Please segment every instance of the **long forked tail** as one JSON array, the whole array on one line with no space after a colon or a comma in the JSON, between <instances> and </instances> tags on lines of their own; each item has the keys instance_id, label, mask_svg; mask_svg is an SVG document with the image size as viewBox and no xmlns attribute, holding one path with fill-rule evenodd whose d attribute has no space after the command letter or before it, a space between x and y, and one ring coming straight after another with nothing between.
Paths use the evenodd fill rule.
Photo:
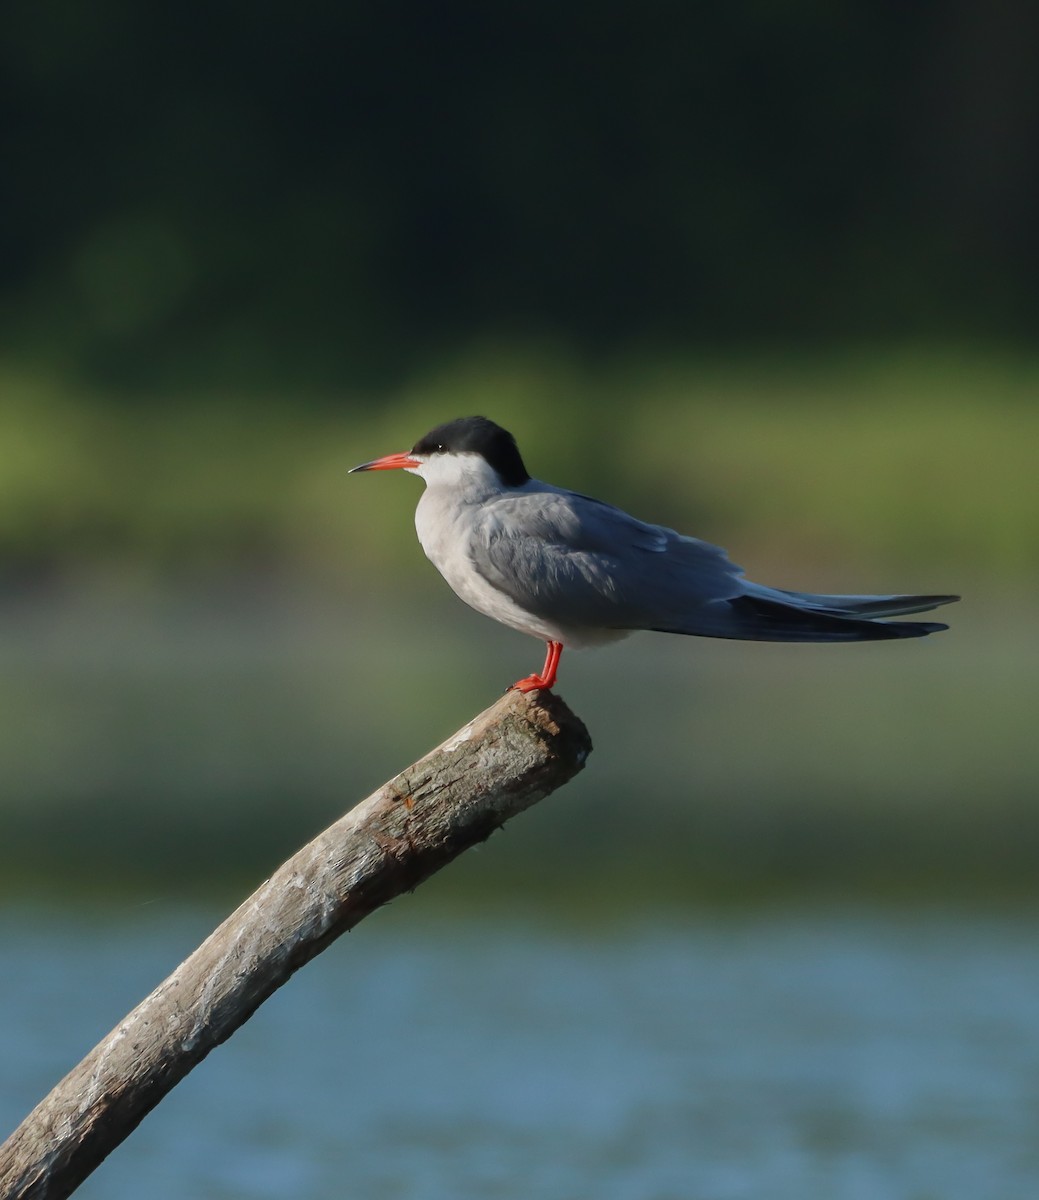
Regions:
<instances>
[{"instance_id":1,"label":"long forked tail","mask_svg":"<svg viewBox=\"0 0 1039 1200\"><path fill-rule=\"evenodd\" d=\"M728 602L739 620L740 632L735 636L753 640L816 642L878 640L925 636L949 628L944 623L886 621L881 618L925 612L960 599L954 595L845 596L790 592L747 583L745 594Z\"/></svg>"}]
</instances>

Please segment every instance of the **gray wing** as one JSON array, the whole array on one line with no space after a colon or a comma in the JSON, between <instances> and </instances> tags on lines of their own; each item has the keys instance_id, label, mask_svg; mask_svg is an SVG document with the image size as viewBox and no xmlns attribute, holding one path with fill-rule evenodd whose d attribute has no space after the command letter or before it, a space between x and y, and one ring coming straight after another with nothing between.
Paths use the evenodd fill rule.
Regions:
<instances>
[{"instance_id":1,"label":"gray wing","mask_svg":"<svg viewBox=\"0 0 1039 1200\"><path fill-rule=\"evenodd\" d=\"M474 526L470 554L473 566L486 581L527 610L562 626L626 630L643 629L726 638L802 642L852 641L919 637L948 628L942 623L885 621L878 618L926 611L958 599L951 595L839 596L782 591L750 583L721 548L663 527L644 523L607 504L532 481L524 491L507 493L484 504Z\"/></svg>"},{"instance_id":2,"label":"gray wing","mask_svg":"<svg viewBox=\"0 0 1039 1200\"><path fill-rule=\"evenodd\" d=\"M563 625L624 629L688 629L691 620L707 628L730 615L725 601L742 593L741 572L721 548L663 527L641 522L618 509L585 496L537 484L533 490L503 494L483 506L474 530L470 553L473 566L487 582L533 613Z\"/></svg>"}]
</instances>

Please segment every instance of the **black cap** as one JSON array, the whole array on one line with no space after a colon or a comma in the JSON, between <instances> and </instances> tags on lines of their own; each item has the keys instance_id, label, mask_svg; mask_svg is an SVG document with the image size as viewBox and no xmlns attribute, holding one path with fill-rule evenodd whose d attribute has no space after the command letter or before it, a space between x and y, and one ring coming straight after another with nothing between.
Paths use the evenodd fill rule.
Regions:
<instances>
[{"instance_id":1,"label":"black cap","mask_svg":"<svg viewBox=\"0 0 1039 1200\"><path fill-rule=\"evenodd\" d=\"M429 456L439 453L473 453L481 455L496 472L504 484L513 487L519 486L530 479L513 436L494 422L482 416L455 419L439 426L422 437L412 448L412 454Z\"/></svg>"}]
</instances>

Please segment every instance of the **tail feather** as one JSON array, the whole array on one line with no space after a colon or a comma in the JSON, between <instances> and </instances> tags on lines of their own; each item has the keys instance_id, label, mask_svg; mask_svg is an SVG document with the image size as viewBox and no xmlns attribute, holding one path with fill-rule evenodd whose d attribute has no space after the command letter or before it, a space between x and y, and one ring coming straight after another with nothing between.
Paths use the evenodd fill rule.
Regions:
<instances>
[{"instance_id":1,"label":"tail feather","mask_svg":"<svg viewBox=\"0 0 1039 1200\"><path fill-rule=\"evenodd\" d=\"M794 642L821 642L885 640L924 636L947 629L947 625L936 622L898 622L877 620L880 615L926 611L954 597L842 597L853 602L841 610L836 605L817 606L806 602L819 599L831 602L839 598L780 593L790 600L773 599L765 595L749 593L727 602L738 619L739 630L732 635L743 639ZM906 606L891 607L895 601Z\"/></svg>"},{"instance_id":2,"label":"tail feather","mask_svg":"<svg viewBox=\"0 0 1039 1200\"><path fill-rule=\"evenodd\" d=\"M637 625L665 632L744 640L787 642L843 642L921 637L948 629L947 624L931 621L889 621L882 618L925 612L960 599L954 595L830 595L785 591L742 580L742 593L734 597L712 599L709 603L679 611L671 620Z\"/></svg>"},{"instance_id":3,"label":"tail feather","mask_svg":"<svg viewBox=\"0 0 1039 1200\"><path fill-rule=\"evenodd\" d=\"M960 600L957 595L826 595L760 588L755 585L754 593L762 598L783 601L800 608L805 608L835 616L859 616L873 618L906 615L929 611L937 607Z\"/></svg>"}]
</instances>

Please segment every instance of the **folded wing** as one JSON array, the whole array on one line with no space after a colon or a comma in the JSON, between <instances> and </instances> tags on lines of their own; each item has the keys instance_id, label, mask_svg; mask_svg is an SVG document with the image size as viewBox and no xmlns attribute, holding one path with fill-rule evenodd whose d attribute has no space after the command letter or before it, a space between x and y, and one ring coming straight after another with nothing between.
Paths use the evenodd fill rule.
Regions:
<instances>
[{"instance_id":1,"label":"folded wing","mask_svg":"<svg viewBox=\"0 0 1039 1200\"><path fill-rule=\"evenodd\" d=\"M562 625L626 629L655 628L663 621L678 623L698 613L710 623L708 608L732 599L743 592L741 569L718 547L660 526L644 523L611 506L577 494L539 485L540 490L507 493L485 504L474 530L471 558L475 569L490 583L525 608Z\"/></svg>"},{"instance_id":2,"label":"folded wing","mask_svg":"<svg viewBox=\"0 0 1039 1200\"><path fill-rule=\"evenodd\" d=\"M934 622L885 622L877 618L925 611L957 598L950 596L837 596L783 591L750 583L721 548L661 526L644 523L607 504L532 481L526 491L505 493L484 505L474 528L470 556L474 567L485 580L527 610L564 627L627 630L644 629L727 638L785 641L843 641L921 636L947 627Z\"/></svg>"}]
</instances>

